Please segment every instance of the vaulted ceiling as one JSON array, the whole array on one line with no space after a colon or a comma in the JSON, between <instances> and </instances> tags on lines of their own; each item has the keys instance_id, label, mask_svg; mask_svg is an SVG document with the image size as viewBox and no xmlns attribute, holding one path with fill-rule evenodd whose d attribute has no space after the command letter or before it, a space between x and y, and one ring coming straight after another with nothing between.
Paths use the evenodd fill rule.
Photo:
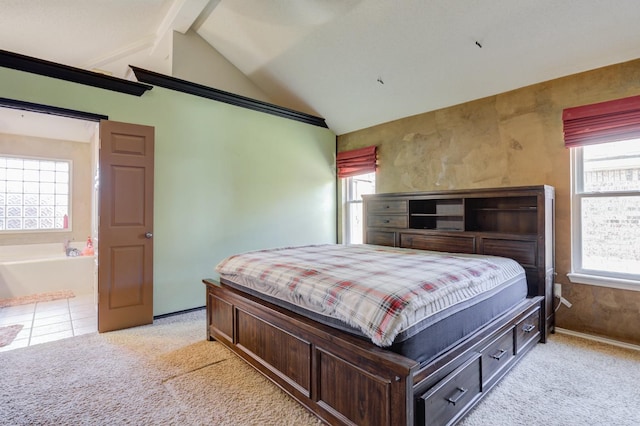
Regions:
<instances>
[{"instance_id":1,"label":"vaulted ceiling","mask_svg":"<svg viewBox=\"0 0 640 426\"><path fill-rule=\"evenodd\" d=\"M267 95L272 103L323 117L335 134L342 134L377 124L500 93L536 83L640 57L640 0L393 0L0 0L0 48L6 50L85 69L99 70L125 79L129 64L170 75L172 52L171 33L194 31Z\"/></svg>"}]
</instances>

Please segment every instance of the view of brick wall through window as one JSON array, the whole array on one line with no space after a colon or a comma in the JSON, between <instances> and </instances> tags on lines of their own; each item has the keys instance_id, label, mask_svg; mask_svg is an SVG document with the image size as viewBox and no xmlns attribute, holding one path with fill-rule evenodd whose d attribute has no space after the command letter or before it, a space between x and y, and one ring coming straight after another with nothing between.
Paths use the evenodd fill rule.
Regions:
<instances>
[{"instance_id":1,"label":"view of brick wall through window","mask_svg":"<svg viewBox=\"0 0 640 426\"><path fill-rule=\"evenodd\" d=\"M635 274L640 274L640 140L584 147L583 172L584 194L590 194L582 196L582 234L583 268Z\"/></svg>"}]
</instances>

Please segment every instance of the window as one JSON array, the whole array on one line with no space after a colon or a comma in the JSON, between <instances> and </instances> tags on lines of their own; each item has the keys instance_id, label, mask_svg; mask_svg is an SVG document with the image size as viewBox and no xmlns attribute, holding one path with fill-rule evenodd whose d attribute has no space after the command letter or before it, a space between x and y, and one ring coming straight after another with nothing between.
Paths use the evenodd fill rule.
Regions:
<instances>
[{"instance_id":1,"label":"window","mask_svg":"<svg viewBox=\"0 0 640 426\"><path fill-rule=\"evenodd\" d=\"M336 157L337 176L343 180L344 210L343 242L347 244L363 244L363 205L362 194L375 193L375 172L377 168L377 146L369 146L358 149L339 152Z\"/></svg>"},{"instance_id":2,"label":"window","mask_svg":"<svg viewBox=\"0 0 640 426\"><path fill-rule=\"evenodd\" d=\"M640 183L640 95L564 109L562 115L565 147L571 149L573 173L572 184L572 271L568 277L575 282L630 289L640 290Z\"/></svg>"},{"instance_id":3,"label":"window","mask_svg":"<svg viewBox=\"0 0 640 426\"><path fill-rule=\"evenodd\" d=\"M50 160L30 158L6 157L0 157L0 231L8 231L12 232L27 231L59 230L68 228L69 220L70 171L71 165L69 161Z\"/></svg>"},{"instance_id":4,"label":"window","mask_svg":"<svg viewBox=\"0 0 640 426\"><path fill-rule=\"evenodd\" d=\"M607 285L640 283L640 139L631 139L616 142L593 144L571 148L574 174L572 189L572 253L573 273L569 276L573 281Z\"/></svg>"},{"instance_id":5,"label":"window","mask_svg":"<svg viewBox=\"0 0 640 426\"><path fill-rule=\"evenodd\" d=\"M363 204L362 195L375 193L375 172L371 173L354 176L343 179L344 185L343 190L345 195L344 212L345 221L344 232L344 242L347 244L359 244L363 243Z\"/></svg>"}]
</instances>

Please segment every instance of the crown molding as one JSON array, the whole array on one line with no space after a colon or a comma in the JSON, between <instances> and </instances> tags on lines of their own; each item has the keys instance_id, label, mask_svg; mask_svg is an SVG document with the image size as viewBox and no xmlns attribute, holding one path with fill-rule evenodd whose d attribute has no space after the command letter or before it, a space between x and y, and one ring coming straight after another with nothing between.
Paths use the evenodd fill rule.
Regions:
<instances>
[{"instance_id":1,"label":"crown molding","mask_svg":"<svg viewBox=\"0 0 640 426\"><path fill-rule=\"evenodd\" d=\"M53 115L76 119L98 122L101 120L108 120L108 116L99 114L64 108L41 104L5 98L0 98L0 107L8 108Z\"/></svg>"},{"instance_id":2,"label":"crown molding","mask_svg":"<svg viewBox=\"0 0 640 426\"><path fill-rule=\"evenodd\" d=\"M168 76L129 65L133 71L138 81L149 84L226 103L237 106L298 121L324 128L329 128L323 118L293 110L250 98L195 83Z\"/></svg>"},{"instance_id":3,"label":"crown molding","mask_svg":"<svg viewBox=\"0 0 640 426\"><path fill-rule=\"evenodd\" d=\"M82 69L56 63L3 50L0 50L0 66L17 70L72 82L122 93L136 96L140 96L147 91L152 89L152 86L138 82L130 81Z\"/></svg>"}]
</instances>

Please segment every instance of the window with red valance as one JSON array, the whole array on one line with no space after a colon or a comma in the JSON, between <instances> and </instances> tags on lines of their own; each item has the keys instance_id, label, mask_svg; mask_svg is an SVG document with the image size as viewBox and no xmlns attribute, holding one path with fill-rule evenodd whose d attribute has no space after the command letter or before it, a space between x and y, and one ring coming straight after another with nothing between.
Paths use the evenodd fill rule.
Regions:
<instances>
[{"instance_id":1,"label":"window with red valance","mask_svg":"<svg viewBox=\"0 0 640 426\"><path fill-rule=\"evenodd\" d=\"M638 224L638 213L640 209L640 95L621 99L565 109L563 115L565 147L571 148L572 171L571 190L572 266L568 278L574 282L637 290L640 286L640 228Z\"/></svg>"},{"instance_id":2,"label":"window with red valance","mask_svg":"<svg viewBox=\"0 0 640 426\"><path fill-rule=\"evenodd\" d=\"M376 171L376 145L350 151L338 152L336 160L338 178L344 178L369 173Z\"/></svg>"},{"instance_id":3,"label":"window with red valance","mask_svg":"<svg viewBox=\"0 0 640 426\"><path fill-rule=\"evenodd\" d=\"M564 140L566 148L640 138L640 96L634 96L620 99L565 109L563 115Z\"/></svg>"}]
</instances>

